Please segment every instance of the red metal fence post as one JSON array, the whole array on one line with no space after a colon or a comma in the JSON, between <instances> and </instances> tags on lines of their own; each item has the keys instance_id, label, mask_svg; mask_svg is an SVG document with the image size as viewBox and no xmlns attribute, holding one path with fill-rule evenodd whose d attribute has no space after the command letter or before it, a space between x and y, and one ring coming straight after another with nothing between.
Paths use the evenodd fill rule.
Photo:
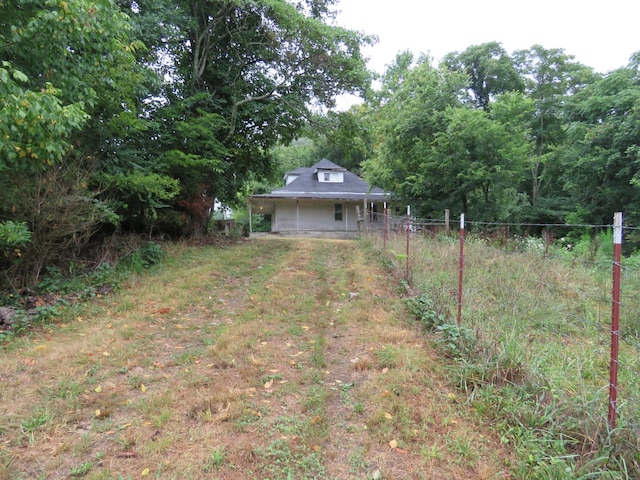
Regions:
<instances>
[{"instance_id":1,"label":"red metal fence post","mask_svg":"<svg viewBox=\"0 0 640 480\"><path fill-rule=\"evenodd\" d=\"M459 267L459 275L458 298L458 311L457 322L459 326L461 324L462 316L462 309L463 287L464 254L464 247L465 227L464 220L465 222L464 213L460 217L460 244Z\"/></svg>"},{"instance_id":2,"label":"red metal fence post","mask_svg":"<svg viewBox=\"0 0 640 480\"><path fill-rule=\"evenodd\" d=\"M616 425L617 409L618 378L620 329L619 320L621 280L621 267L622 225L622 212L616 212L614 215L614 234L613 238L614 244L613 279L612 306L611 350L610 376L609 395L609 402L608 423L611 430L615 429Z\"/></svg>"},{"instance_id":3,"label":"red metal fence post","mask_svg":"<svg viewBox=\"0 0 640 480\"><path fill-rule=\"evenodd\" d=\"M406 250L406 259L405 278L408 282L409 278L409 264L410 242L410 230L411 226L410 213L410 204L407 207L407 227Z\"/></svg>"},{"instance_id":4,"label":"red metal fence post","mask_svg":"<svg viewBox=\"0 0 640 480\"><path fill-rule=\"evenodd\" d=\"M387 208L387 204L388 203L384 202L383 219L384 224L383 227L383 251L386 252L387 234L387 227L388 219Z\"/></svg>"}]
</instances>

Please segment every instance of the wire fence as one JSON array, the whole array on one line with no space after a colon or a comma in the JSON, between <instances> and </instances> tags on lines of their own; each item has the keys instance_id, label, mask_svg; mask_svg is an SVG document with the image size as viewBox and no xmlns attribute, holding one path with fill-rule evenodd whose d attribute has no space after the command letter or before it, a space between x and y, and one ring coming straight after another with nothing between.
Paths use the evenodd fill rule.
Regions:
<instances>
[{"instance_id":1,"label":"wire fence","mask_svg":"<svg viewBox=\"0 0 640 480\"><path fill-rule=\"evenodd\" d=\"M611 224L504 223L451 218L423 219L413 217L408 207L405 215L392 214L386 209L382 212L368 211L367 231L416 294L427 293L433 297L439 311L457 325L469 329L496 351L509 352L549 381L550 388L574 393L579 388L583 405L599 405L596 417L605 421L609 432L619 428L632 430L638 436L640 413L639 349L640 345L640 303L636 293L640 287L640 256L622 257L621 252L624 233L639 228L623 225L622 213L616 213Z\"/></svg>"}]
</instances>

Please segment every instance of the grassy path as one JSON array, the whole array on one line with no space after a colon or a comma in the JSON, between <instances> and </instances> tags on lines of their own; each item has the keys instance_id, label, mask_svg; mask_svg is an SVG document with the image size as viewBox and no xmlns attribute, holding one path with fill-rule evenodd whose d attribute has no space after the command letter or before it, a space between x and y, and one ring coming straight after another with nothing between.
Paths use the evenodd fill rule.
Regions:
<instances>
[{"instance_id":1,"label":"grassy path","mask_svg":"<svg viewBox=\"0 0 640 480\"><path fill-rule=\"evenodd\" d=\"M403 306L386 274L352 242L301 240L259 240L225 248L174 249L170 266L149 277L140 277L116 295L99 299L54 328L0 349L0 479L69 478L110 479L129 478L186 479L474 479L507 478L509 458L491 432L445 384L445 370L434 357L425 338L405 321Z\"/></svg>"}]
</instances>

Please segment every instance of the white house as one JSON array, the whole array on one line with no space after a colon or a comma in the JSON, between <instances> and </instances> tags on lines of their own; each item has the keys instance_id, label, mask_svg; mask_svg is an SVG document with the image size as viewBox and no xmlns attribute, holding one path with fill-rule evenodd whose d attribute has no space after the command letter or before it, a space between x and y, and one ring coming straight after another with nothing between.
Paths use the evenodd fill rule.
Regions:
<instances>
[{"instance_id":1,"label":"white house","mask_svg":"<svg viewBox=\"0 0 640 480\"><path fill-rule=\"evenodd\" d=\"M271 215L271 232L280 234L318 236L325 235L350 237L361 230L383 222L382 215L384 204L390 197L390 193L376 187L372 188L362 178L326 159L323 159L310 168L299 168L284 175L285 185L267 194L251 196L249 204L251 232L254 214Z\"/></svg>"}]
</instances>

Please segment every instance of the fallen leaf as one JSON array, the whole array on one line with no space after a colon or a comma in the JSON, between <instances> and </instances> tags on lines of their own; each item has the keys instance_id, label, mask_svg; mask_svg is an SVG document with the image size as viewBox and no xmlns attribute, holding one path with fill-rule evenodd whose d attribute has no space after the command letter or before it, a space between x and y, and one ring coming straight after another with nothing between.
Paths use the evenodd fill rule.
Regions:
<instances>
[{"instance_id":1,"label":"fallen leaf","mask_svg":"<svg viewBox=\"0 0 640 480\"><path fill-rule=\"evenodd\" d=\"M314 425L315 425L321 422L322 421L322 417L318 416L316 416L311 419L311 424Z\"/></svg>"},{"instance_id":2,"label":"fallen leaf","mask_svg":"<svg viewBox=\"0 0 640 480\"><path fill-rule=\"evenodd\" d=\"M264 383L264 387L265 389L269 389L271 388L273 384L273 380L270 380Z\"/></svg>"},{"instance_id":3,"label":"fallen leaf","mask_svg":"<svg viewBox=\"0 0 640 480\"><path fill-rule=\"evenodd\" d=\"M104 353L103 351L103 356L110 356L110 353L106 351Z\"/></svg>"},{"instance_id":4,"label":"fallen leaf","mask_svg":"<svg viewBox=\"0 0 640 480\"><path fill-rule=\"evenodd\" d=\"M100 385L99 385L93 390L97 393L101 393L102 391L102 389Z\"/></svg>"},{"instance_id":5,"label":"fallen leaf","mask_svg":"<svg viewBox=\"0 0 640 480\"><path fill-rule=\"evenodd\" d=\"M391 414L387 412L385 412L384 415L386 419L391 420L393 418Z\"/></svg>"},{"instance_id":6,"label":"fallen leaf","mask_svg":"<svg viewBox=\"0 0 640 480\"><path fill-rule=\"evenodd\" d=\"M100 417L101 415L101 411L100 409L96 409L95 411L95 415L96 417Z\"/></svg>"},{"instance_id":7,"label":"fallen leaf","mask_svg":"<svg viewBox=\"0 0 640 480\"><path fill-rule=\"evenodd\" d=\"M146 468L142 471L141 476L147 476L150 472L149 468Z\"/></svg>"},{"instance_id":8,"label":"fallen leaf","mask_svg":"<svg viewBox=\"0 0 640 480\"><path fill-rule=\"evenodd\" d=\"M382 373L385 374L388 372L388 368L386 367L382 369Z\"/></svg>"},{"instance_id":9,"label":"fallen leaf","mask_svg":"<svg viewBox=\"0 0 640 480\"><path fill-rule=\"evenodd\" d=\"M389 446L393 449L396 449L398 445L398 442L396 440L392 440L389 442Z\"/></svg>"},{"instance_id":10,"label":"fallen leaf","mask_svg":"<svg viewBox=\"0 0 640 480\"><path fill-rule=\"evenodd\" d=\"M406 450L399 448L395 448L396 453L401 454L407 454L408 452Z\"/></svg>"},{"instance_id":11,"label":"fallen leaf","mask_svg":"<svg viewBox=\"0 0 640 480\"><path fill-rule=\"evenodd\" d=\"M147 387L143 384L140 385L140 389L142 392L146 392L147 391Z\"/></svg>"}]
</instances>

